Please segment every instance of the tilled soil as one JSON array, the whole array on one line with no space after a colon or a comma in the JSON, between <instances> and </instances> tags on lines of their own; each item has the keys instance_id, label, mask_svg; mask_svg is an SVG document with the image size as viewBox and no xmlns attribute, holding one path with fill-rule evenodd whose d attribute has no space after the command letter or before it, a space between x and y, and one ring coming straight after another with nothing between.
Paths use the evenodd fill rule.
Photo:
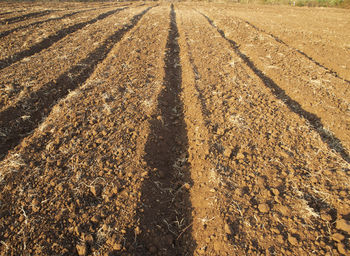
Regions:
<instances>
[{"instance_id":1,"label":"tilled soil","mask_svg":"<svg viewBox=\"0 0 350 256\"><path fill-rule=\"evenodd\" d=\"M36 13L45 7L35 3L6 4L0 9L0 20L19 20L0 31L13 31L4 36L0 76L1 85L0 112L0 255L341 255L350 255L350 155L350 126L349 83L346 70L339 68L347 63L342 49L333 46L334 60L316 54L325 50L320 45L330 45L329 38L341 38L342 28L317 33L317 44L312 41L321 24L301 28L312 36L304 37L295 32L295 40L289 41L290 29L297 29L296 22L289 16L279 25L272 26L270 18L291 11L300 17L310 20L326 10L225 4L89 3L54 3L45 8L57 12L57 17L38 17ZM318 21L329 23L328 27L346 23L347 13L328 8L329 17ZM16 42L16 46L6 46L6 42ZM302 40L306 47L298 48Z\"/></svg>"}]
</instances>

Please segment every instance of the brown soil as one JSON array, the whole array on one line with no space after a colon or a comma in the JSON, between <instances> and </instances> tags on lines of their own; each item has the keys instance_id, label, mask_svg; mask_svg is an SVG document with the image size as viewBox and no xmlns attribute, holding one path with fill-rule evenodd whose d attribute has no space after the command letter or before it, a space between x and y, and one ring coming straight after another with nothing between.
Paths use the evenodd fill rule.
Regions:
<instances>
[{"instance_id":1,"label":"brown soil","mask_svg":"<svg viewBox=\"0 0 350 256\"><path fill-rule=\"evenodd\" d=\"M34 17L44 5L38 3L6 3L0 9L1 20L24 16L16 25L0 31L13 31L4 36L0 76L0 255L314 255L350 255L350 155L350 129L349 80L343 48L334 46L333 42L346 43L347 32L336 24L347 24L348 15L341 10L218 4L92 3L49 3L45 10L57 10L57 17ZM323 24L311 24L312 18L326 13L330 15L318 20L332 30L321 29ZM303 16L309 26L299 23ZM287 14L282 23L278 14ZM316 36L320 42L313 45ZM306 47L299 47L302 40Z\"/></svg>"}]
</instances>

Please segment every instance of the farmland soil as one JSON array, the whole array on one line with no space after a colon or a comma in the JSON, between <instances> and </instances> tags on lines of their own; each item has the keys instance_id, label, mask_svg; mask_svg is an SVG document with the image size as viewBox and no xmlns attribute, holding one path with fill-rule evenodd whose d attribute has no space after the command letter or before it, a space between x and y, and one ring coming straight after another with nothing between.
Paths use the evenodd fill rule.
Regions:
<instances>
[{"instance_id":1,"label":"farmland soil","mask_svg":"<svg viewBox=\"0 0 350 256\"><path fill-rule=\"evenodd\" d=\"M46 3L6 3L0 7L0 37L2 32L0 69L0 255L306 255L350 255L350 101L347 42L349 13L338 9L203 3Z\"/></svg>"}]
</instances>

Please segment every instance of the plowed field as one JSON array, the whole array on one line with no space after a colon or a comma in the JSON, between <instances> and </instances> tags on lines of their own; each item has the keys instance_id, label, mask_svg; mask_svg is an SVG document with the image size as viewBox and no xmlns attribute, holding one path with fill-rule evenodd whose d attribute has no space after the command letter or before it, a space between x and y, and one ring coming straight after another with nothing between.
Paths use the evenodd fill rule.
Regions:
<instances>
[{"instance_id":1,"label":"plowed field","mask_svg":"<svg viewBox=\"0 0 350 256\"><path fill-rule=\"evenodd\" d=\"M228 4L108 2L104 3L2 3L0 13L0 255L350 255L350 11L340 9L308 8Z\"/></svg>"}]
</instances>

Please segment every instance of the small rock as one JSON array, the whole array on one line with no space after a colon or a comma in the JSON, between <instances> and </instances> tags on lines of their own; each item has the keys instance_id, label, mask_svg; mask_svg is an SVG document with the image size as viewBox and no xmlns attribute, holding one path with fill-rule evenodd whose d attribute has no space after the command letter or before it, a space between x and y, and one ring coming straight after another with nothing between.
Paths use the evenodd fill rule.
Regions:
<instances>
[{"instance_id":1,"label":"small rock","mask_svg":"<svg viewBox=\"0 0 350 256\"><path fill-rule=\"evenodd\" d=\"M345 236L339 233L336 233L332 235L331 238L336 241L338 242L342 241L345 237Z\"/></svg>"},{"instance_id":2,"label":"small rock","mask_svg":"<svg viewBox=\"0 0 350 256\"><path fill-rule=\"evenodd\" d=\"M225 132L226 131L222 128L218 128L217 131L218 136L219 135L223 135Z\"/></svg>"},{"instance_id":3,"label":"small rock","mask_svg":"<svg viewBox=\"0 0 350 256\"><path fill-rule=\"evenodd\" d=\"M270 209L268 205L266 204L259 204L258 208L260 212L265 213L269 212Z\"/></svg>"},{"instance_id":4,"label":"small rock","mask_svg":"<svg viewBox=\"0 0 350 256\"><path fill-rule=\"evenodd\" d=\"M271 228L271 230L273 233L280 234L280 231L279 230L275 228Z\"/></svg>"},{"instance_id":5,"label":"small rock","mask_svg":"<svg viewBox=\"0 0 350 256\"><path fill-rule=\"evenodd\" d=\"M214 249L217 253L222 249L221 241L219 241L215 240L213 245Z\"/></svg>"},{"instance_id":6,"label":"small rock","mask_svg":"<svg viewBox=\"0 0 350 256\"><path fill-rule=\"evenodd\" d=\"M340 196L345 197L349 194L345 191L340 191L339 195L340 193Z\"/></svg>"},{"instance_id":7,"label":"small rock","mask_svg":"<svg viewBox=\"0 0 350 256\"><path fill-rule=\"evenodd\" d=\"M243 153L238 153L236 157L236 158L240 160L240 159L244 159L245 157Z\"/></svg>"},{"instance_id":8,"label":"small rock","mask_svg":"<svg viewBox=\"0 0 350 256\"><path fill-rule=\"evenodd\" d=\"M122 245L119 243L117 243L113 245L113 249L117 251L120 251L122 249Z\"/></svg>"},{"instance_id":9,"label":"small rock","mask_svg":"<svg viewBox=\"0 0 350 256\"><path fill-rule=\"evenodd\" d=\"M331 215L324 213L322 215L321 213L321 218L326 221L331 221L332 219Z\"/></svg>"},{"instance_id":10,"label":"small rock","mask_svg":"<svg viewBox=\"0 0 350 256\"><path fill-rule=\"evenodd\" d=\"M87 251L86 245L84 244L79 244L77 245L76 246L76 250L77 248L78 255L86 255Z\"/></svg>"},{"instance_id":11,"label":"small rock","mask_svg":"<svg viewBox=\"0 0 350 256\"><path fill-rule=\"evenodd\" d=\"M186 189L189 190L190 188L190 184L188 183L186 183L182 186Z\"/></svg>"},{"instance_id":12,"label":"small rock","mask_svg":"<svg viewBox=\"0 0 350 256\"><path fill-rule=\"evenodd\" d=\"M90 189L91 193L95 196L100 196L102 190L100 186L96 185L95 186L91 186Z\"/></svg>"},{"instance_id":13,"label":"small rock","mask_svg":"<svg viewBox=\"0 0 350 256\"><path fill-rule=\"evenodd\" d=\"M231 156L232 152L233 151L229 148L226 148L223 153L225 157L229 158Z\"/></svg>"},{"instance_id":14,"label":"small rock","mask_svg":"<svg viewBox=\"0 0 350 256\"><path fill-rule=\"evenodd\" d=\"M291 242L289 243L295 246L298 245L298 240L293 236L289 235L288 237L288 241Z\"/></svg>"},{"instance_id":15,"label":"small rock","mask_svg":"<svg viewBox=\"0 0 350 256\"><path fill-rule=\"evenodd\" d=\"M232 234L232 232L230 226L226 223L225 222L224 229L226 234Z\"/></svg>"},{"instance_id":16,"label":"small rock","mask_svg":"<svg viewBox=\"0 0 350 256\"><path fill-rule=\"evenodd\" d=\"M341 220L337 220L336 224L336 228L344 231L348 233L350 233L350 226L349 222L344 219L339 219Z\"/></svg>"},{"instance_id":17,"label":"small rock","mask_svg":"<svg viewBox=\"0 0 350 256\"><path fill-rule=\"evenodd\" d=\"M86 242L90 243L91 244L92 244L94 240L92 234L89 234L84 236Z\"/></svg>"},{"instance_id":18,"label":"small rock","mask_svg":"<svg viewBox=\"0 0 350 256\"><path fill-rule=\"evenodd\" d=\"M282 205L278 205L277 207L276 205L276 210L278 210L281 214L285 216L289 216L291 211L290 211L289 207Z\"/></svg>"},{"instance_id":19,"label":"small rock","mask_svg":"<svg viewBox=\"0 0 350 256\"><path fill-rule=\"evenodd\" d=\"M137 226L135 229L135 234L139 235L141 232L140 228Z\"/></svg>"},{"instance_id":20,"label":"small rock","mask_svg":"<svg viewBox=\"0 0 350 256\"><path fill-rule=\"evenodd\" d=\"M337 248L339 252L340 253L346 255L347 253L346 249L345 248L344 244L340 243L337 243Z\"/></svg>"},{"instance_id":21,"label":"small rock","mask_svg":"<svg viewBox=\"0 0 350 256\"><path fill-rule=\"evenodd\" d=\"M91 219L92 222L97 223L99 222L100 218L100 217L95 215L95 217L94 215Z\"/></svg>"},{"instance_id":22,"label":"small rock","mask_svg":"<svg viewBox=\"0 0 350 256\"><path fill-rule=\"evenodd\" d=\"M19 221L20 223L24 221L25 217L22 215L19 216Z\"/></svg>"},{"instance_id":23,"label":"small rock","mask_svg":"<svg viewBox=\"0 0 350 256\"><path fill-rule=\"evenodd\" d=\"M60 184L57 186L57 190L60 192L64 191L63 190L63 186L64 185Z\"/></svg>"},{"instance_id":24,"label":"small rock","mask_svg":"<svg viewBox=\"0 0 350 256\"><path fill-rule=\"evenodd\" d=\"M284 243L284 240L282 235L278 235L277 237L277 241L280 243Z\"/></svg>"},{"instance_id":25,"label":"small rock","mask_svg":"<svg viewBox=\"0 0 350 256\"><path fill-rule=\"evenodd\" d=\"M271 190L274 195L277 196L279 195L279 190L275 188L272 188Z\"/></svg>"}]
</instances>

